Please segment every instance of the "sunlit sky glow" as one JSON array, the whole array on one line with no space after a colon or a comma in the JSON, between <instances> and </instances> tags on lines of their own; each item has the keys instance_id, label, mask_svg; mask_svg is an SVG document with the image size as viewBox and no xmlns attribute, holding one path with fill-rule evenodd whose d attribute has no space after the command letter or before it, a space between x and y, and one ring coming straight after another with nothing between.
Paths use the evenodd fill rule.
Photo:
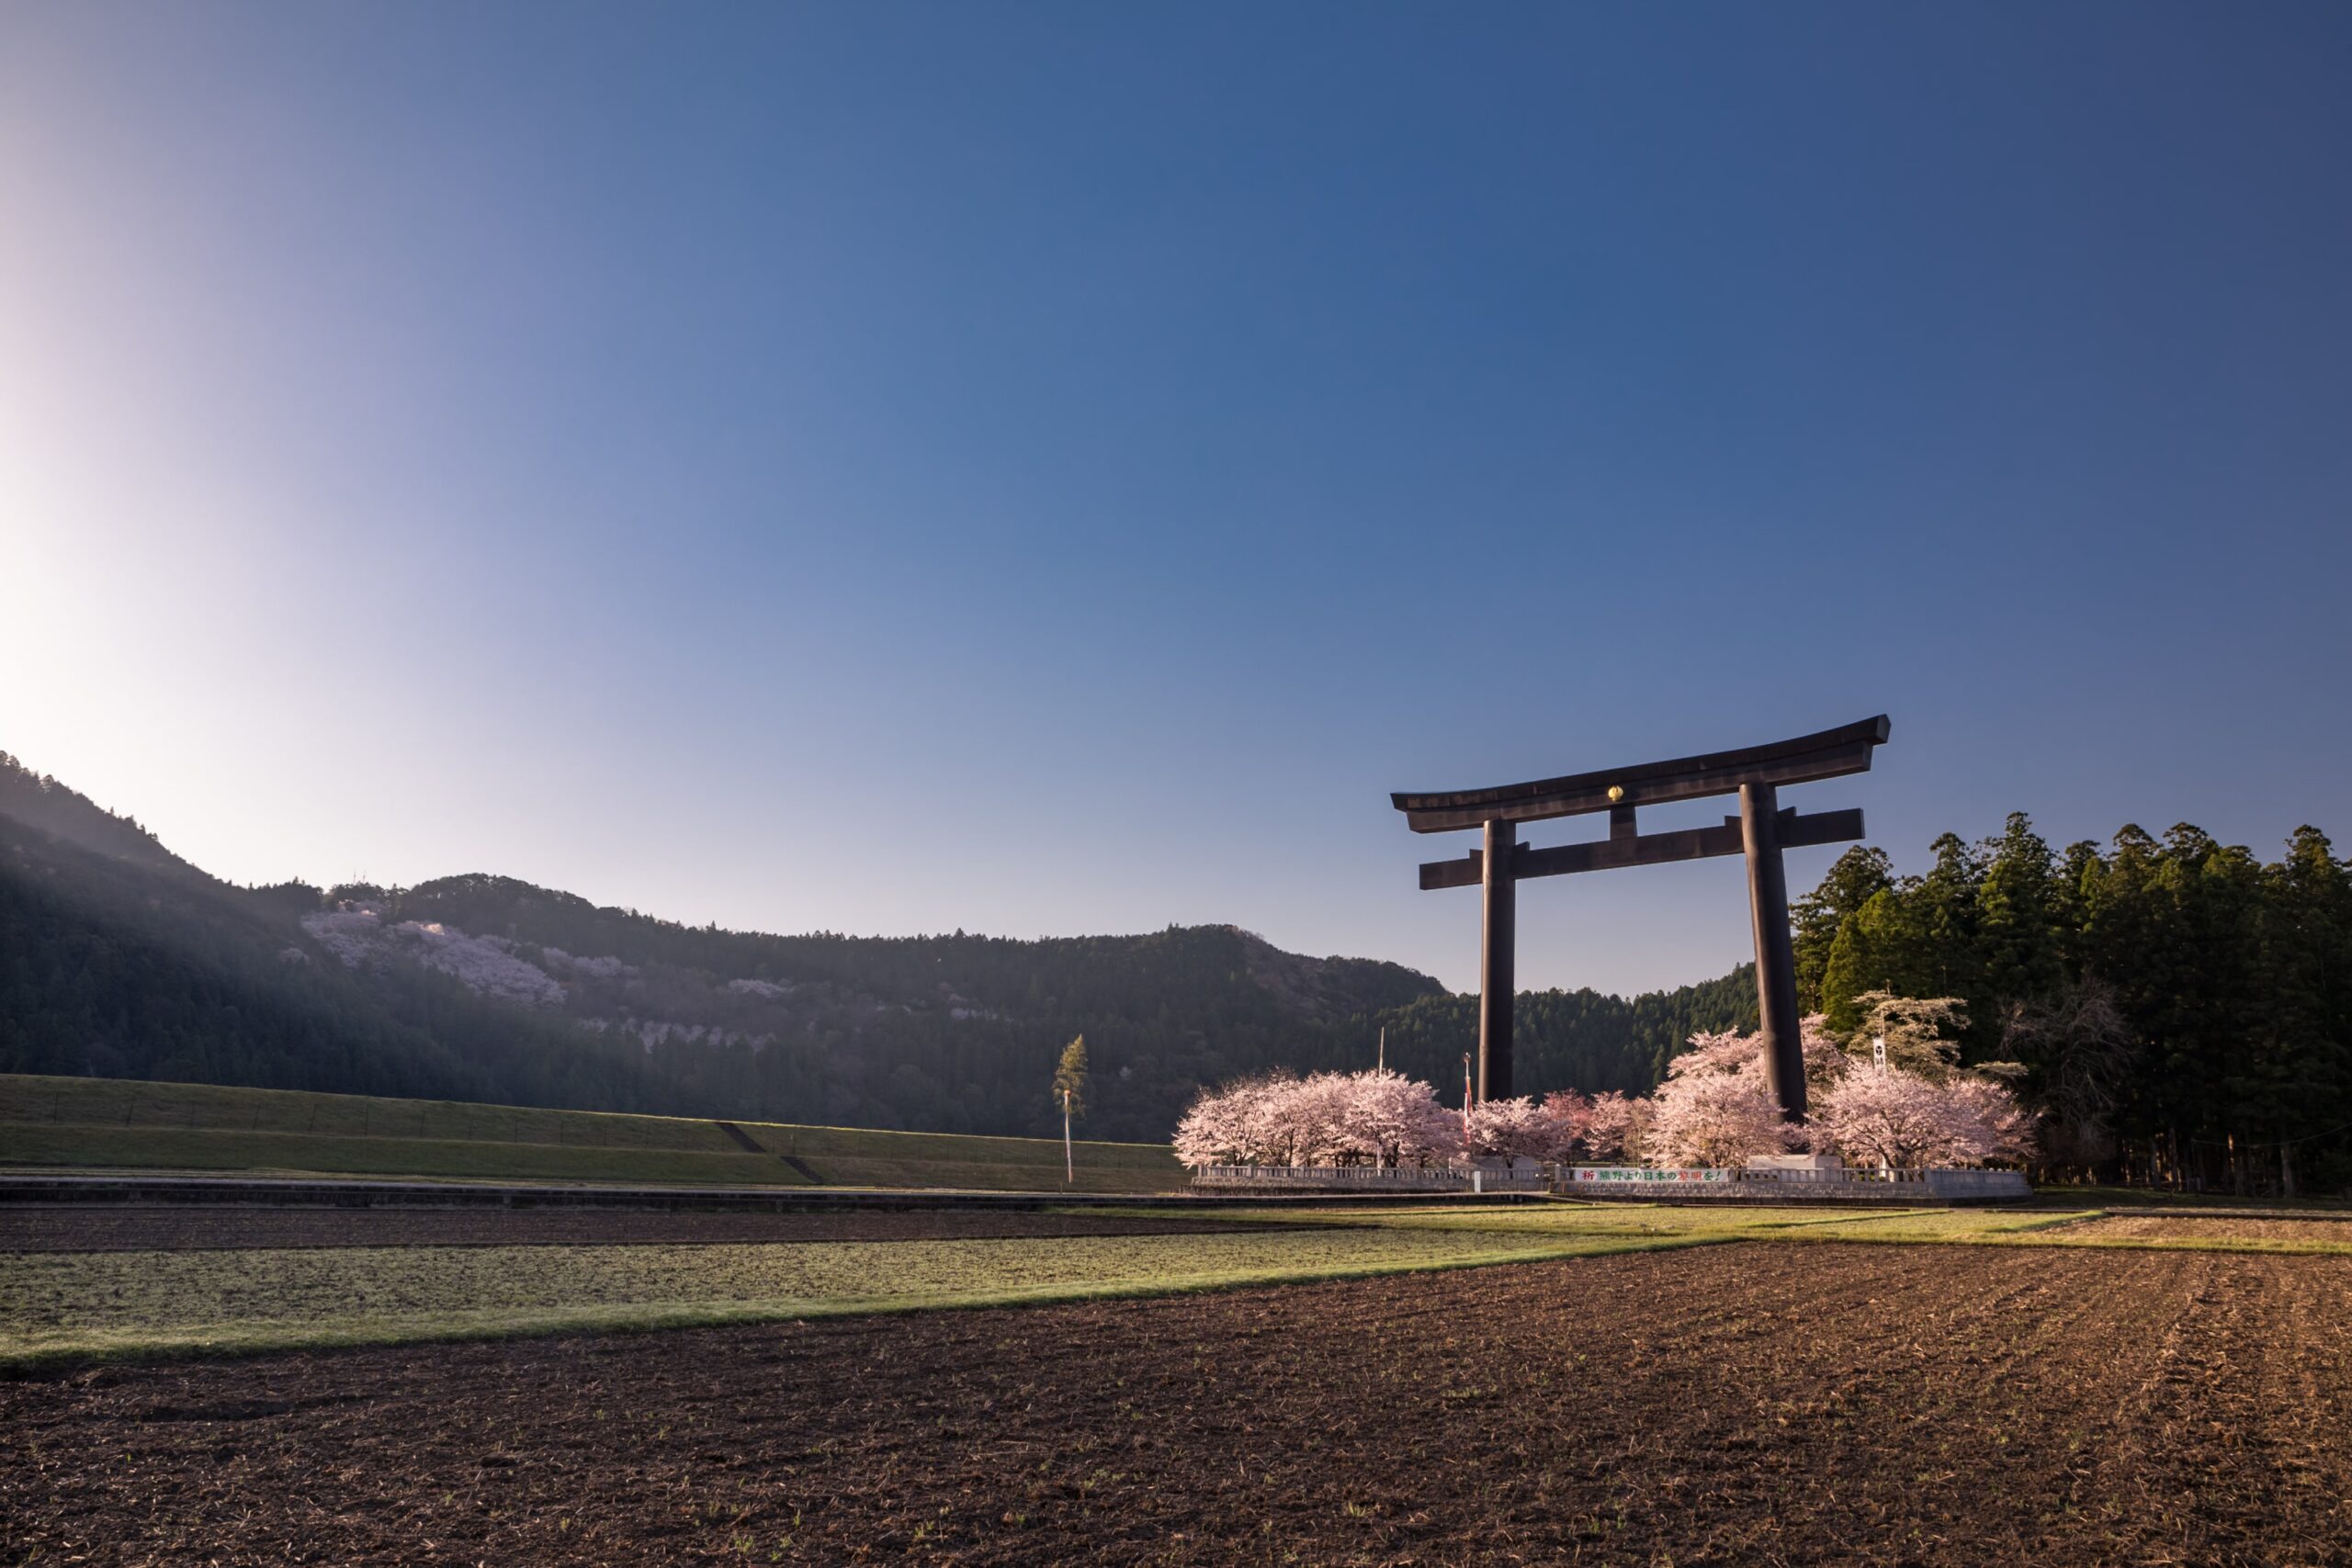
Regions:
<instances>
[{"instance_id":1,"label":"sunlit sky glow","mask_svg":"<svg viewBox=\"0 0 2352 1568\"><path fill-rule=\"evenodd\" d=\"M1906 867L1944 827L1981 836L2023 807L2054 841L2188 819L2268 853L2303 820L2351 840L2352 14L2338 5L2184 6L993 6L14 5L0 10L0 747L141 820L229 878L397 881L489 869L684 919L771 930L1073 933L1231 920L1293 949L1388 957L1472 984L1476 896L1417 892L1412 866L1470 842L1406 834L1385 792L1480 784L1774 739L1888 711L1895 731L1871 776L1808 787L1804 805L1857 805ZM1521 897L1521 983L1641 989L1722 973L1749 942L1736 860L1532 884ZM1793 853L1791 883L1809 887L1835 851Z\"/></svg>"}]
</instances>

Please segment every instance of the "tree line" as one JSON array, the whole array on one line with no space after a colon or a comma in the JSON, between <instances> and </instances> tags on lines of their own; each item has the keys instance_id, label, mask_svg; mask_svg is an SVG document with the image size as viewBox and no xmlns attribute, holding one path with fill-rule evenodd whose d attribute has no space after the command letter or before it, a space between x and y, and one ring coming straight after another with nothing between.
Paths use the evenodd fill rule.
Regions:
<instances>
[{"instance_id":1,"label":"tree line","mask_svg":"<svg viewBox=\"0 0 2352 1568\"><path fill-rule=\"evenodd\" d=\"M2318 829L2300 827L2271 863L2183 823L2159 838L2128 825L2105 847L2085 840L2056 851L2017 812L1998 835L1973 844L1949 832L1934 841L1927 872L1898 877L1883 850L1853 847L1792 910L1802 1005L1842 1033L1859 1027L1873 996L1956 998L1965 1006L1960 1049L1964 1063L2016 1062L2026 1100L2041 1114L2046 1175L2097 1175L2195 1188L2261 1191L2352 1187L2352 875Z\"/></svg>"}]
</instances>

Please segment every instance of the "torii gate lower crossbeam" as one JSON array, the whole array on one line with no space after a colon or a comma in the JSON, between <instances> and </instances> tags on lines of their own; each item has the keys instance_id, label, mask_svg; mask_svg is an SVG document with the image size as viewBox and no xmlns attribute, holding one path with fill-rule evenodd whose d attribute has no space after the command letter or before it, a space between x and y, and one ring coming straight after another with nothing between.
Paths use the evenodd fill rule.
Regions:
<instances>
[{"instance_id":1,"label":"torii gate lower crossbeam","mask_svg":"<svg viewBox=\"0 0 2352 1568\"><path fill-rule=\"evenodd\" d=\"M1480 828L1483 847L1457 860L1423 863L1421 887L1482 886L1483 928L1477 1091L1481 1100L1512 1095L1512 1015L1515 994L1515 886L1522 879L1739 853L1747 860L1766 1074L1786 1117L1800 1122L1805 1114L1805 1092L1782 850L1862 838L1862 813L1853 809L1804 815L1778 806L1779 786L1867 771L1891 727L1883 716L1779 744L1489 789L1391 796L1416 832ZM1741 811L1720 827L1641 834L1634 819L1638 806L1736 793ZM1608 810L1611 830L1605 840L1536 849L1517 842L1516 823Z\"/></svg>"}]
</instances>

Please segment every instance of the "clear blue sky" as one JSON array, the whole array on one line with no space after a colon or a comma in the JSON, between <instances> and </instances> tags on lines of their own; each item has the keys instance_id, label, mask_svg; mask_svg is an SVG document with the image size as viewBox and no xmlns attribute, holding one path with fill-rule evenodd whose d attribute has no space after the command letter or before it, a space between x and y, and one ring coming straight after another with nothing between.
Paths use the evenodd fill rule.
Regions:
<instances>
[{"instance_id":1,"label":"clear blue sky","mask_svg":"<svg viewBox=\"0 0 2352 1568\"><path fill-rule=\"evenodd\" d=\"M1413 864L1468 842L1406 834L1386 792L1472 785L1775 739L1886 711L1895 729L1873 775L1808 788L1807 805L1857 805L1905 867L1947 826L1975 838L2022 807L2057 841L2187 818L2266 852L2306 819L2352 841L2352 11L2341 6L653 5L85 5L28 0L0 9L0 747L131 813L225 876L398 881L491 869L690 920L779 930L1069 933L1231 920L1295 949L1381 955L1473 983L1476 896L1417 892ZM1521 893L1522 983L1645 988L1720 973L1748 949L1736 860L1533 884ZM1791 883L1810 887L1835 852L1793 855Z\"/></svg>"}]
</instances>

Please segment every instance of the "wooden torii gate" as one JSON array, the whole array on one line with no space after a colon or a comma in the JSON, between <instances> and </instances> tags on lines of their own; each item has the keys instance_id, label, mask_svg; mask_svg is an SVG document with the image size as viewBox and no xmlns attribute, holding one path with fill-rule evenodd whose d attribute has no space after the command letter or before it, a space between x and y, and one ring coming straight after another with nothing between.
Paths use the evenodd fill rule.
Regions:
<instances>
[{"instance_id":1,"label":"wooden torii gate","mask_svg":"<svg viewBox=\"0 0 2352 1568\"><path fill-rule=\"evenodd\" d=\"M1416 833L1482 829L1484 845L1460 859L1422 863L1419 871L1423 890L1479 885L1484 891L1477 1088L1480 1100L1511 1096L1516 882L1528 878L1742 853L1747 865L1767 1079L1790 1121L1804 1119L1805 1094L1782 849L1858 840L1865 831L1859 808L1803 815L1777 804L1780 786L1866 772L1889 733L1889 718L1882 716L1775 744L1484 789L1391 795ZM1741 812L1715 827L1642 834L1635 829L1638 807L1737 793ZM1610 835L1602 840L1538 849L1517 841L1517 823L1608 811Z\"/></svg>"}]
</instances>

